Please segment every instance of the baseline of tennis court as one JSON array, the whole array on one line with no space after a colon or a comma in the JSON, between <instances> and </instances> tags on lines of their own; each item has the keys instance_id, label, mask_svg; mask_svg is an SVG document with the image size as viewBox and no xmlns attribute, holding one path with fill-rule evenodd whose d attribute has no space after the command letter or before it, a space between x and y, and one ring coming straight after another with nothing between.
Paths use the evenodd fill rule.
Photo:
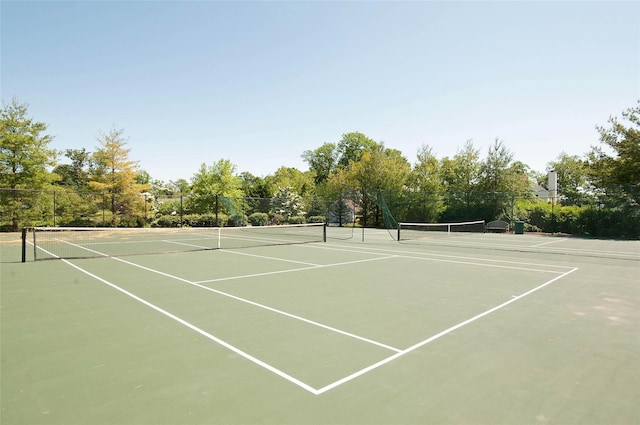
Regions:
<instances>
[{"instance_id":1,"label":"baseline of tennis court","mask_svg":"<svg viewBox=\"0 0 640 425\"><path fill-rule=\"evenodd\" d=\"M321 243L146 255L17 263L3 261L3 377L3 419L34 423L67 423L80 410L79 423L390 423L416 423L425 420L450 423L560 422L566 419L591 418L581 423L606 423L604 415L626 424L638 417L629 379L639 374L632 340L639 293L633 283L638 271L638 244L631 242L622 249L610 244L586 247L569 238L541 239L500 235L467 235L401 244L387 239L386 232L371 232ZM607 290L599 312L607 312L605 329L615 324L612 353L595 377L604 381L608 371L625 363L628 375L611 378L621 389L613 406L588 414L588 406L557 409L557 393L547 401L541 389L555 380L571 380L585 368L592 372L593 358L563 378L553 362L567 363L570 340L584 346L605 334L589 310L580 306L595 288L580 288L594 271L594 262L616 270L619 283ZM575 335L574 321L589 318L590 335ZM496 392L491 376L510 393L492 401L484 396ZM578 405L599 392L592 387L576 399ZM538 346L529 342L527 332L542 338ZM344 402L345 407L326 411L328 403ZM460 408L458 396L476 394ZM26 406L36 399L43 407L27 411ZM515 406L508 411L499 408L505 403ZM109 406L119 408L121 413L109 413ZM540 406L524 406L527 398ZM559 395L566 406L571 397ZM544 374L541 363L553 371ZM125 383L119 393L117 379Z\"/></svg>"}]
</instances>

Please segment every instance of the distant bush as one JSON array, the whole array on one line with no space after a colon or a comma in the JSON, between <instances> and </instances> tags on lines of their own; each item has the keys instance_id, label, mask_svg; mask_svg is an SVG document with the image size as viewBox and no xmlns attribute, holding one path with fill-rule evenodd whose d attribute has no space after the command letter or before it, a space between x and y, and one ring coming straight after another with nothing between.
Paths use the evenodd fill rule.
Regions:
<instances>
[{"instance_id":1,"label":"distant bush","mask_svg":"<svg viewBox=\"0 0 640 425\"><path fill-rule=\"evenodd\" d=\"M152 223L152 227L173 228L180 227L180 216L176 215L172 215L162 215L156 218L154 222Z\"/></svg>"},{"instance_id":2,"label":"distant bush","mask_svg":"<svg viewBox=\"0 0 640 425\"><path fill-rule=\"evenodd\" d=\"M243 227L247 225L248 220L246 215L237 213L229 216L227 221L227 225L231 227Z\"/></svg>"},{"instance_id":3,"label":"distant bush","mask_svg":"<svg viewBox=\"0 0 640 425\"><path fill-rule=\"evenodd\" d=\"M268 214L259 212L258 212L251 214L248 218L250 224L254 226L264 226L268 225L269 221L269 219Z\"/></svg>"},{"instance_id":4,"label":"distant bush","mask_svg":"<svg viewBox=\"0 0 640 425\"><path fill-rule=\"evenodd\" d=\"M216 222L216 214L189 214L181 216L176 214L170 214L168 215L163 215L156 218L152 225L154 227L170 227L177 228L182 224L183 227L221 227L225 225L227 220L227 216L223 214L218 214L218 221Z\"/></svg>"},{"instance_id":5,"label":"distant bush","mask_svg":"<svg viewBox=\"0 0 640 425\"><path fill-rule=\"evenodd\" d=\"M305 224L306 222L306 220L304 216L296 215L298 216L291 216L288 221L289 224Z\"/></svg>"},{"instance_id":6,"label":"distant bush","mask_svg":"<svg viewBox=\"0 0 640 425\"><path fill-rule=\"evenodd\" d=\"M308 223L325 223L326 221L326 217L324 216L319 215L315 216L310 216L307 220Z\"/></svg>"},{"instance_id":7,"label":"distant bush","mask_svg":"<svg viewBox=\"0 0 640 425\"><path fill-rule=\"evenodd\" d=\"M271 224L277 225L284 224L284 217L280 214L279 214L276 213L271 215Z\"/></svg>"}]
</instances>

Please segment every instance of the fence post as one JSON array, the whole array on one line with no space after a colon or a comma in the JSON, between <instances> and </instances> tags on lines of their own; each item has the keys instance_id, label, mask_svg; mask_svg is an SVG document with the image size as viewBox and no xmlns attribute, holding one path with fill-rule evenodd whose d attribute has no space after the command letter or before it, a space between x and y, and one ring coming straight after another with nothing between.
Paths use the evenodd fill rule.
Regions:
<instances>
[{"instance_id":1,"label":"fence post","mask_svg":"<svg viewBox=\"0 0 640 425\"><path fill-rule=\"evenodd\" d=\"M26 248L27 242L26 244L27 238L27 228L22 227L22 262L25 263L26 261Z\"/></svg>"},{"instance_id":2,"label":"fence post","mask_svg":"<svg viewBox=\"0 0 640 425\"><path fill-rule=\"evenodd\" d=\"M57 208L56 201L56 190L53 190L53 226L56 227L56 206Z\"/></svg>"},{"instance_id":3,"label":"fence post","mask_svg":"<svg viewBox=\"0 0 640 425\"><path fill-rule=\"evenodd\" d=\"M184 227L183 226L183 195L181 192L180 197L180 228Z\"/></svg>"},{"instance_id":4,"label":"fence post","mask_svg":"<svg viewBox=\"0 0 640 425\"><path fill-rule=\"evenodd\" d=\"M215 227L223 227L219 225L219 196L220 195L216 194L215 211Z\"/></svg>"}]
</instances>

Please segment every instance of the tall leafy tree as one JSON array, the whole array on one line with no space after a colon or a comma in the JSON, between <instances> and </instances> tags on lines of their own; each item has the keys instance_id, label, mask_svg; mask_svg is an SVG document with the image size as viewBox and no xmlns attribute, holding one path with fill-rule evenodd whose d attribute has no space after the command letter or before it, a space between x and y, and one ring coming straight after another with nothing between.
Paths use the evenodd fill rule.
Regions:
<instances>
[{"instance_id":1,"label":"tall leafy tree","mask_svg":"<svg viewBox=\"0 0 640 425\"><path fill-rule=\"evenodd\" d=\"M588 172L588 162L577 155L572 155L562 152L556 159L548 164L548 169L556 171L558 180L558 189L562 204L567 205L581 205L593 202L591 185ZM547 176L543 175L541 184L547 186Z\"/></svg>"},{"instance_id":2,"label":"tall leafy tree","mask_svg":"<svg viewBox=\"0 0 640 425\"><path fill-rule=\"evenodd\" d=\"M442 185L441 168L439 160L434 153L432 148L428 145L423 144L418 151L417 156L417 160L412 170L410 181L410 186L413 191L435 192L439 190Z\"/></svg>"},{"instance_id":3,"label":"tall leafy tree","mask_svg":"<svg viewBox=\"0 0 640 425\"><path fill-rule=\"evenodd\" d=\"M377 148L378 144L376 141L359 132L344 133L337 145L338 167L349 169L351 162L358 162L362 156L364 152L373 150Z\"/></svg>"},{"instance_id":4,"label":"tall leafy tree","mask_svg":"<svg viewBox=\"0 0 640 425\"><path fill-rule=\"evenodd\" d=\"M266 177L267 184L271 187L273 193L281 188L290 187L292 191L302 196L313 194L314 184L313 174L310 172L303 172L295 168L282 166L274 174Z\"/></svg>"},{"instance_id":5,"label":"tall leafy tree","mask_svg":"<svg viewBox=\"0 0 640 425\"><path fill-rule=\"evenodd\" d=\"M66 149L64 155L71 161L68 163L60 164L53 169L53 173L59 176L59 180L55 182L56 192L56 214L57 222L63 225L89 225L91 220L99 211L98 207L94 201L94 196L90 191L88 184L89 180L89 171L92 166L92 154L84 148L81 149Z\"/></svg>"},{"instance_id":6,"label":"tall leafy tree","mask_svg":"<svg viewBox=\"0 0 640 425\"><path fill-rule=\"evenodd\" d=\"M513 154L507 149L502 140L496 138L494 142L489 148L488 154L485 160L481 165L480 170L479 189L487 193L506 192L510 190L509 183L509 168L513 161Z\"/></svg>"},{"instance_id":7,"label":"tall leafy tree","mask_svg":"<svg viewBox=\"0 0 640 425\"><path fill-rule=\"evenodd\" d=\"M526 171L526 167L522 162L513 162L513 155L507 148L502 140L496 138L489 148L487 156L480 168L479 189L481 193L483 203L487 206L485 217L497 217L506 218L511 217L514 206L515 198L519 197L529 189L529 180Z\"/></svg>"},{"instance_id":8,"label":"tall leafy tree","mask_svg":"<svg viewBox=\"0 0 640 425\"><path fill-rule=\"evenodd\" d=\"M2 216L9 218L11 230L15 231L19 230L20 224L36 220L44 215L47 208L44 204L43 193L38 191L49 187L55 176L47 170L56 164L57 153L48 147L52 139L50 135L46 134L47 125L28 117L28 105L20 102L15 98L8 104L3 103L0 113L0 188L7 188L1 192L0 205Z\"/></svg>"},{"instance_id":9,"label":"tall leafy tree","mask_svg":"<svg viewBox=\"0 0 640 425\"><path fill-rule=\"evenodd\" d=\"M243 172L239 175L242 181L242 190L245 196L253 198L268 198L272 195L270 192L268 184L264 178L254 175L248 172Z\"/></svg>"},{"instance_id":10,"label":"tall leafy tree","mask_svg":"<svg viewBox=\"0 0 640 425\"><path fill-rule=\"evenodd\" d=\"M271 208L274 213L282 217L283 221L286 223L290 221L291 217L304 214L302 197L297 192L293 191L291 186L285 186L278 189L271 200Z\"/></svg>"},{"instance_id":11,"label":"tall leafy tree","mask_svg":"<svg viewBox=\"0 0 640 425\"><path fill-rule=\"evenodd\" d=\"M136 182L139 172L137 162L129 159L130 149L126 148L127 140L124 136L124 130L113 128L107 133L101 134L98 139L100 144L93 155L93 166L89 183L92 191L104 193L104 202L108 203L108 207L111 212L111 219L112 225L125 225L129 226L142 224L140 219L144 216L145 206L145 198L140 195L148 189L148 185Z\"/></svg>"},{"instance_id":12,"label":"tall leafy tree","mask_svg":"<svg viewBox=\"0 0 640 425\"><path fill-rule=\"evenodd\" d=\"M181 194L188 194L190 191L190 183L185 179L181 179L174 180L170 181L164 185L165 188L168 194L176 195Z\"/></svg>"},{"instance_id":13,"label":"tall leafy tree","mask_svg":"<svg viewBox=\"0 0 640 425\"><path fill-rule=\"evenodd\" d=\"M413 167L408 181L406 197L406 220L410 221L429 222L436 222L444 207L443 196L442 171L440 162L429 145L423 144L418 151L417 156L417 161Z\"/></svg>"},{"instance_id":14,"label":"tall leafy tree","mask_svg":"<svg viewBox=\"0 0 640 425\"><path fill-rule=\"evenodd\" d=\"M481 167L480 152L474 145L472 140L468 140L465 144L463 148L459 149L452 159L445 157L442 161L442 172L444 185L447 191L448 195L449 208L459 203L463 204L466 210L469 210L477 190L480 179L480 171ZM459 216L458 218L465 218Z\"/></svg>"},{"instance_id":15,"label":"tall leafy tree","mask_svg":"<svg viewBox=\"0 0 640 425\"><path fill-rule=\"evenodd\" d=\"M88 189L89 171L91 163L91 153L84 148L79 149L66 149L64 154L71 162L67 164L60 164L54 168L53 173L58 175L61 178L55 183L77 191L84 191Z\"/></svg>"},{"instance_id":16,"label":"tall leafy tree","mask_svg":"<svg viewBox=\"0 0 640 425\"><path fill-rule=\"evenodd\" d=\"M194 175L191 180L191 196L189 200L190 209L195 213L212 213L216 212L216 207L219 195L230 198L238 198L244 196L242 189L242 179L235 174L237 168L229 160L221 159L210 165L202 163L199 170ZM233 211L226 211L230 213Z\"/></svg>"},{"instance_id":17,"label":"tall leafy tree","mask_svg":"<svg viewBox=\"0 0 640 425\"><path fill-rule=\"evenodd\" d=\"M411 167L410 163L404 158L399 150L386 148L383 143L379 143L376 148L364 152L359 160L352 165L351 172L354 179L358 184L358 187L365 189L380 190L397 193L401 190L410 173Z\"/></svg>"},{"instance_id":18,"label":"tall leafy tree","mask_svg":"<svg viewBox=\"0 0 640 425\"><path fill-rule=\"evenodd\" d=\"M246 201L246 214L249 216L254 213L268 213L270 210L270 204L269 199L272 195L272 192L266 179L252 174L248 172L243 172L239 175L242 182L242 191L247 198Z\"/></svg>"},{"instance_id":19,"label":"tall leafy tree","mask_svg":"<svg viewBox=\"0 0 640 425\"><path fill-rule=\"evenodd\" d=\"M360 199L362 212L365 219L372 218L377 221L381 217L379 208L376 208L376 195L377 191L383 191L386 197L398 196L402 189L411 171L411 165L401 154L398 150L385 148L384 143L377 143L362 152L358 160L351 160L349 168L340 170L330 178L329 184L338 190L356 189L363 195ZM370 224L371 220L366 222Z\"/></svg>"},{"instance_id":20,"label":"tall leafy tree","mask_svg":"<svg viewBox=\"0 0 640 425\"><path fill-rule=\"evenodd\" d=\"M314 174L314 178L316 185L324 184L335 171L338 161L338 153L336 144L332 143L326 143L316 149L304 151L302 157L308 164L310 169Z\"/></svg>"},{"instance_id":21,"label":"tall leafy tree","mask_svg":"<svg viewBox=\"0 0 640 425\"><path fill-rule=\"evenodd\" d=\"M618 186L628 199L637 205L640 201L640 160L640 99L636 106L628 109L622 113L622 118L629 123L625 123L616 117L609 118L609 127L598 126L597 129L600 134L600 140L604 147L593 147L589 155L590 166L593 180L596 185L602 188Z\"/></svg>"}]
</instances>

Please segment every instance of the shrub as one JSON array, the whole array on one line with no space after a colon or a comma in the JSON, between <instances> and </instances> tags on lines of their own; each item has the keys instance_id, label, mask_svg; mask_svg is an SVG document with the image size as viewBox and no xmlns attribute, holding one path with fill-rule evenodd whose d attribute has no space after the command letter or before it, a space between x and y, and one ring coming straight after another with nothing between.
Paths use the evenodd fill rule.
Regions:
<instances>
[{"instance_id":1,"label":"shrub","mask_svg":"<svg viewBox=\"0 0 640 425\"><path fill-rule=\"evenodd\" d=\"M215 214L203 214L198 216L193 220L192 227L214 227L218 224L216 222L216 218Z\"/></svg>"},{"instance_id":2,"label":"shrub","mask_svg":"<svg viewBox=\"0 0 640 425\"><path fill-rule=\"evenodd\" d=\"M254 226L265 226L267 225L269 221L268 214L259 212L258 212L251 214L248 219L250 224Z\"/></svg>"},{"instance_id":3,"label":"shrub","mask_svg":"<svg viewBox=\"0 0 640 425\"><path fill-rule=\"evenodd\" d=\"M157 217L151 227L158 227L169 228L180 227L180 216L174 215L164 215Z\"/></svg>"},{"instance_id":4,"label":"shrub","mask_svg":"<svg viewBox=\"0 0 640 425\"><path fill-rule=\"evenodd\" d=\"M231 227L243 227L247 225L247 215L237 213L229 216L227 221L227 225Z\"/></svg>"},{"instance_id":5,"label":"shrub","mask_svg":"<svg viewBox=\"0 0 640 425\"><path fill-rule=\"evenodd\" d=\"M291 216L288 221L289 224L305 224L306 222L305 217L303 216L298 215L294 216Z\"/></svg>"},{"instance_id":6,"label":"shrub","mask_svg":"<svg viewBox=\"0 0 640 425\"><path fill-rule=\"evenodd\" d=\"M326 221L326 217L324 216L319 215L315 216L310 216L307 220L308 223L325 223Z\"/></svg>"},{"instance_id":7,"label":"shrub","mask_svg":"<svg viewBox=\"0 0 640 425\"><path fill-rule=\"evenodd\" d=\"M271 223L277 225L283 224L284 222L284 217L280 214L275 213L271 215Z\"/></svg>"},{"instance_id":8,"label":"shrub","mask_svg":"<svg viewBox=\"0 0 640 425\"><path fill-rule=\"evenodd\" d=\"M533 205L531 209L528 212L528 223L531 228L539 229L540 231L547 232L551 231L551 206L548 204L540 202Z\"/></svg>"},{"instance_id":9,"label":"shrub","mask_svg":"<svg viewBox=\"0 0 640 425\"><path fill-rule=\"evenodd\" d=\"M215 214L188 214L183 216L181 221L181 217L176 214L171 214L169 215L163 215L157 218L152 224L153 227L174 227L172 228L180 227L181 223L183 227L209 227L224 226L227 219L226 215L222 214L218 214L218 223L216 223L216 218Z\"/></svg>"}]
</instances>

